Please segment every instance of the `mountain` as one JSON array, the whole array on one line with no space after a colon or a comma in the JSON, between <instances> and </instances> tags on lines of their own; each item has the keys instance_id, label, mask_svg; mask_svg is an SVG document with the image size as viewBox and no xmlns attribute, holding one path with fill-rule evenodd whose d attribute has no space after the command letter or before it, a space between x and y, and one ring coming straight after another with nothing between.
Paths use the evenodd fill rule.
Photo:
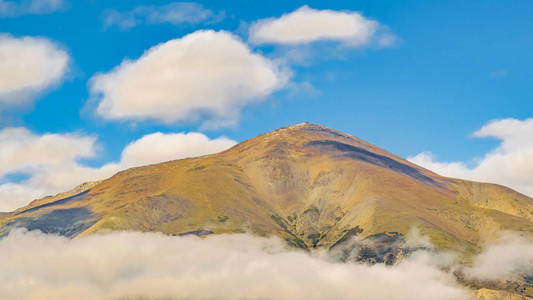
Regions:
<instances>
[{"instance_id":1,"label":"mountain","mask_svg":"<svg viewBox=\"0 0 533 300\"><path fill-rule=\"evenodd\" d=\"M533 232L533 199L502 186L442 177L355 137L318 125L304 123L279 129L246 141L218 154L173 161L135 168L120 172L107 180L82 185L70 192L34 201L4 217L2 231L15 227L23 227L71 236L86 235L103 229L122 230L159 231L167 234L252 232L261 235L279 235L296 246L308 249L333 246L344 238L346 234L357 234L362 237L391 232L406 234L413 225L429 236L434 244L441 248L459 248L475 250L480 239L494 231L504 229Z\"/></svg>"},{"instance_id":2,"label":"mountain","mask_svg":"<svg viewBox=\"0 0 533 300\"><path fill-rule=\"evenodd\" d=\"M83 185L71 192L41 199L0 218L0 236L16 226L73 237L86 235L105 229L118 230L159 231L170 235L195 234L199 235L246 232L262 236L277 235L293 246L309 250L318 249L339 249L357 234L364 241L372 242L373 248L365 254L352 257L344 250L344 259L392 263L405 254L407 248L395 247L413 227L428 236L437 249L458 249L464 253L465 260L479 249L480 240L499 230L509 230L533 233L533 199L502 186L443 177L357 138L320 125L304 123L272 131L241 143L221 153L194 158L173 161L125 170L105 180Z\"/></svg>"}]
</instances>

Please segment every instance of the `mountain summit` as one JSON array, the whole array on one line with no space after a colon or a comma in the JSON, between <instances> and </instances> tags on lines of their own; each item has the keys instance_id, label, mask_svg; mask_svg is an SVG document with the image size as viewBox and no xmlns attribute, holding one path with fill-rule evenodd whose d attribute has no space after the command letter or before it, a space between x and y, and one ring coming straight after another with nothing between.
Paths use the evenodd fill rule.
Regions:
<instances>
[{"instance_id":1,"label":"mountain summit","mask_svg":"<svg viewBox=\"0 0 533 300\"><path fill-rule=\"evenodd\" d=\"M533 232L533 199L502 186L443 177L350 135L319 125L304 123L275 130L243 142L221 153L128 169L102 181L84 185L75 191L34 201L28 205L0 218L0 236L13 228L20 227L73 237L106 230L156 231L171 235L195 234L200 235L245 232L263 236L277 235L293 246L305 249L333 249L349 242L351 236L377 241L387 246L360 259L390 262L402 254L387 247L401 240L414 226L439 249L460 249L466 253L476 253L481 239L496 231L505 230Z\"/></svg>"}]
</instances>

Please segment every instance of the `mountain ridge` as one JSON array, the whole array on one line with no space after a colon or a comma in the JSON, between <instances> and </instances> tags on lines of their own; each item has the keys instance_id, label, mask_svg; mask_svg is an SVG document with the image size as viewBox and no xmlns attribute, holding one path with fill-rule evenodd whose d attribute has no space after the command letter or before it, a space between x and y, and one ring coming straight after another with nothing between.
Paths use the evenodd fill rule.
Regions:
<instances>
[{"instance_id":1,"label":"mountain ridge","mask_svg":"<svg viewBox=\"0 0 533 300\"><path fill-rule=\"evenodd\" d=\"M390 232L406 233L410 227L417 226L430 235L439 247L452 248L459 245L475 251L477 241L496 230L507 229L533 232L533 200L506 187L443 177L358 138L321 125L302 123L271 131L240 143L220 153L198 157L171 161L124 170L105 180L84 185L72 191L34 201L27 206L16 210L0 219L4 233L14 226L68 234L72 236L89 234L104 229L120 230L161 231L168 234L180 234L202 230L218 233L250 231L260 235L276 234L304 248L330 247L356 226L363 229L361 236ZM66 217L78 227L58 229L53 223L57 219Z\"/></svg>"}]
</instances>

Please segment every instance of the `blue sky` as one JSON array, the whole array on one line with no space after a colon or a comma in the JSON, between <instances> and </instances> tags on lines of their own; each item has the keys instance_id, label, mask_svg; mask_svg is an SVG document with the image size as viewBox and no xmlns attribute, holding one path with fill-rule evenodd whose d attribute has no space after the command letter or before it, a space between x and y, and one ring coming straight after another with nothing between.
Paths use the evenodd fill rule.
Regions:
<instances>
[{"instance_id":1,"label":"blue sky","mask_svg":"<svg viewBox=\"0 0 533 300\"><path fill-rule=\"evenodd\" d=\"M25 36L46 38L61 46L70 56L69 70L64 80L33 96L28 104L0 107L1 128L24 127L38 135L49 133L73 133L95 137L99 146L98 155L80 159L84 165L98 167L106 163L119 160L124 147L129 143L151 133L201 132L211 138L223 136L238 142L276 128L306 121L325 125L357 136L403 157L411 157L428 150L441 161L461 162L468 166L499 145L498 136L489 134L484 138L472 138L471 134L492 120L507 118L525 120L532 116L533 44L533 1L266 1L258 5L256 1L202 1L196 2L217 16L206 21L179 24L142 22L130 28L104 25L110 8L121 14L141 5L165 6L173 1L65 1L54 11L43 13L25 13L0 17L0 32L16 38ZM284 67L290 70L290 83L257 101L244 105L236 124L212 128L202 126L202 117L194 121L167 122L118 120L102 118L91 104L90 80L96 73L107 73L127 58L136 60L147 50L158 44L182 37L201 29L226 30L239 37L251 51L271 60L286 60L289 50L305 54L305 62L289 61ZM339 41L322 41L294 46L248 43L248 31L252 23L265 18L276 18L294 11L304 5L319 10L327 9L344 12L358 12L368 19L378 21L381 29L396 37L391 45L383 46L373 43L355 47L344 46Z\"/></svg>"}]
</instances>

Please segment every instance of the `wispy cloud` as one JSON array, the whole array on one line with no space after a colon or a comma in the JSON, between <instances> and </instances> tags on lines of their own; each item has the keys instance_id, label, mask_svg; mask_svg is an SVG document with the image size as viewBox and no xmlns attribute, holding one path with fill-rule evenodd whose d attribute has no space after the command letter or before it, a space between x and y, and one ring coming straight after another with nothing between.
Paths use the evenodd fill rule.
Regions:
<instances>
[{"instance_id":1,"label":"wispy cloud","mask_svg":"<svg viewBox=\"0 0 533 300\"><path fill-rule=\"evenodd\" d=\"M501 70L496 70L492 72L489 73L490 77L494 78L498 78L507 77L509 73L508 71L504 69L499 69Z\"/></svg>"},{"instance_id":2,"label":"wispy cloud","mask_svg":"<svg viewBox=\"0 0 533 300\"><path fill-rule=\"evenodd\" d=\"M63 0L32 0L10 1L0 0L0 17L15 17L24 15L28 15L32 14L39 15L51 13L65 8L66 4Z\"/></svg>"},{"instance_id":3,"label":"wispy cloud","mask_svg":"<svg viewBox=\"0 0 533 300\"><path fill-rule=\"evenodd\" d=\"M112 9L105 11L103 17L104 28L115 26L123 30L129 29L138 25L145 24L154 24L169 23L175 25L185 24L192 25L203 23L215 23L221 21L224 17L224 12L220 12L216 13L210 10L205 8L200 4L189 2L176 2L161 6L139 6L129 11L122 12Z\"/></svg>"}]
</instances>

